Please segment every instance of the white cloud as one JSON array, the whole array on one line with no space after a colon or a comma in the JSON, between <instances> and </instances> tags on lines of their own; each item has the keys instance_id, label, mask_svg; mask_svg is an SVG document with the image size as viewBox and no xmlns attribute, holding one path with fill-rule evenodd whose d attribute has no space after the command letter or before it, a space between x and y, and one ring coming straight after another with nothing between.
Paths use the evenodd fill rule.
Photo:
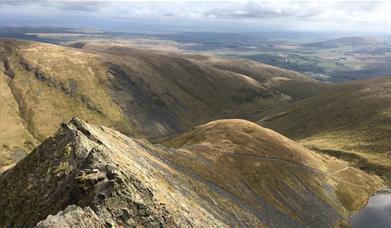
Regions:
<instances>
[{"instance_id":1,"label":"white cloud","mask_svg":"<svg viewBox=\"0 0 391 228\"><path fill-rule=\"evenodd\" d=\"M40 12L47 14L52 10L65 13L82 11L87 12L105 17L122 17L126 18L136 17L140 18L144 17L153 18L176 18L222 20L239 20L266 23L280 23L288 26L314 27L337 28L341 30L355 27L359 30L366 29L390 30L391 18L391 4L389 0L382 0L378 1L374 0L355 0L351 1L341 0L281 0L277 1L265 0L241 1L227 0L223 1L217 0L189 0L181 1L159 0L150 1L150 0L139 1L125 0L108 1L98 0L69 0L65 1L53 0L2 0L5 13L9 10L26 12L34 10L35 15Z\"/></svg>"}]
</instances>

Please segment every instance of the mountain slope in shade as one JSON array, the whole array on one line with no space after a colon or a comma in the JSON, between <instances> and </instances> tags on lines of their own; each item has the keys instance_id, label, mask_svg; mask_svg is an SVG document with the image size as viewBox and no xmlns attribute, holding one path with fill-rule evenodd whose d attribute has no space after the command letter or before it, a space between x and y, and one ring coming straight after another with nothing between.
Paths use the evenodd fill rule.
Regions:
<instances>
[{"instance_id":1,"label":"mountain slope in shade","mask_svg":"<svg viewBox=\"0 0 391 228\"><path fill-rule=\"evenodd\" d=\"M18 160L34 146L48 137L55 131L58 124L77 115L93 123L112 127L128 135L149 138L174 134L201 123L224 117L248 117L261 110L266 110L279 104L288 102L291 98L256 79L242 74L220 69L209 63L197 61L184 55L147 50L141 50L117 46L96 46L96 44L85 44L82 49L7 39L0 39L0 68L1 96L8 101L0 104L0 115L9 117L0 119L7 135L0 134L0 146L1 166L6 166ZM276 68L264 67L268 69L268 76L273 74L288 77L287 71Z\"/></svg>"},{"instance_id":2,"label":"mountain slope in shade","mask_svg":"<svg viewBox=\"0 0 391 228\"><path fill-rule=\"evenodd\" d=\"M293 227L302 226L333 227L337 224L346 224L350 213L365 204L367 198L375 191L383 187L379 180L336 160L315 154L290 140L272 131L243 120L225 120L212 122L198 127L159 146L155 146L144 140L131 139L109 128L89 125L78 119L74 119L59 130L14 167L0 175L0 207L4 209L0 211L0 227L9 225L31 227L38 223L37 227L70 226L76 224L80 227L135 226L140 225L153 227L168 226L204 227L215 226L274 226Z\"/></svg>"}]
</instances>

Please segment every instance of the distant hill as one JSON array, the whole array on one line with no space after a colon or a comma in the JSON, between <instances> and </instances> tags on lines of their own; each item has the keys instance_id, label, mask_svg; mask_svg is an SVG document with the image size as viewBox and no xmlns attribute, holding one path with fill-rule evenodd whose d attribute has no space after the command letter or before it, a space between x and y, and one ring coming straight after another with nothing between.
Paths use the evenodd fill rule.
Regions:
<instances>
[{"instance_id":1,"label":"distant hill","mask_svg":"<svg viewBox=\"0 0 391 228\"><path fill-rule=\"evenodd\" d=\"M308 47L323 48L336 48L340 46L374 46L384 44L383 40L379 38L373 37L357 36L359 37L346 37L325 41L317 42L304 44L304 46Z\"/></svg>"},{"instance_id":2,"label":"distant hill","mask_svg":"<svg viewBox=\"0 0 391 228\"><path fill-rule=\"evenodd\" d=\"M273 226L286 227L311 226L322 227L334 227L338 225L348 225L350 214L365 204L368 197L374 192L384 187L379 180L356 169L348 167L345 163L317 154L274 132L244 120L219 120L198 127L165 143L165 146L155 146L144 140L130 138L112 129L90 125L79 119L75 118L68 123L64 123L56 133L45 141L14 167L0 175L0 227L34 227L131 227L135 226L156 227L174 227L178 226L193 227L269 227Z\"/></svg>"}]
</instances>

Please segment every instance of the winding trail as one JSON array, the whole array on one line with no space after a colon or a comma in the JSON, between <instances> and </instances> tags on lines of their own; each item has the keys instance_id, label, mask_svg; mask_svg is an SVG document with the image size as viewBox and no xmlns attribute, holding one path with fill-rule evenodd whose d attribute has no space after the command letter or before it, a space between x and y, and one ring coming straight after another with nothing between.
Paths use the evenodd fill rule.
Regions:
<instances>
[{"instance_id":1,"label":"winding trail","mask_svg":"<svg viewBox=\"0 0 391 228\"><path fill-rule=\"evenodd\" d=\"M252 155L241 153L226 153L217 151L211 152L210 152L203 150L202 153L217 154L225 156L237 157L254 159L257 160L261 160L274 161L281 162L292 165L297 166L298 166L309 171L315 172L315 173L330 177L339 182L342 182L347 184L354 185L360 187L365 187L365 185L355 183L342 180L336 177L336 175L347 170L352 167L347 166L335 172L331 173L302 164L292 161L286 159L282 159L277 157L265 156L260 156ZM158 145L162 148L169 149L162 145Z\"/></svg>"},{"instance_id":2,"label":"winding trail","mask_svg":"<svg viewBox=\"0 0 391 228\"><path fill-rule=\"evenodd\" d=\"M225 152L215 151L211 152L203 150L199 152L211 154L215 155L216 154L218 154L224 156L247 158L258 160L262 160L275 161L281 162L292 165L298 166L305 169L321 174L325 174L327 175L328 173L319 169L312 167L299 163L289 160L271 156L261 156L253 155L242 153L237 153ZM167 149L169 149L161 145L158 146L162 147ZM201 149L203 148L201 147L197 147ZM196 147L191 147L194 148L198 148ZM187 148L183 148L183 149L187 149ZM188 149L192 149L190 148L188 148Z\"/></svg>"},{"instance_id":3,"label":"winding trail","mask_svg":"<svg viewBox=\"0 0 391 228\"><path fill-rule=\"evenodd\" d=\"M341 172L342 172L347 170L351 167L347 166L346 167L335 172L334 171L334 175L335 175Z\"/></svg>"}]
</instances>

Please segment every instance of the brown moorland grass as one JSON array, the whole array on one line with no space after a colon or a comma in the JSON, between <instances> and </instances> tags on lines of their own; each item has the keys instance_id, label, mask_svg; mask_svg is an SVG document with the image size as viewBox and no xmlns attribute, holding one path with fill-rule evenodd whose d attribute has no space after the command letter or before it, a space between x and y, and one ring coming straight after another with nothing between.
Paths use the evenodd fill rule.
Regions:
<instances>
[{"instance_id":1,"label":"brown moorland grass","mask_svg":"<svg viewBox=\"0 0 391 228\"><path fill-rule=\"evenodd\" d=\"M263 126L271 128L298 141L305 146L319 150L349 161L361 168L367 171L379 174L385 178L391 184L391 159L390 155L391 147L390 141L391 131L391 78L378 78L364 81L333 85L324 92L280 108L262 118L258 123Z\"/></svg>"},{"instance_id":2,"label":"brown moorland grass","mask_svg":"<svg viewBox=\"0 0 391 228\"><path fill-rule=\"evenodd\" d=\"M290 216L294 219L308 224L310 215L317 219L322 216L331 222L333 217L327 209L328 205L339 213L347 216L365 205L369 196L378 190L382 188L381 180L362 171L351 167L346 163L331 157L318 154L271 130L261 127L253 122L235 119L214 121L197 127L172 139L167 140L162 144L167 148L176 148L175 153L166 153L169 158L182 166L189 167L191 171L219 185L240 197L245 202L255 206L266 204L272 205ZM319 225L313 220L313 226ZM251 191L253 195L245 195Z\"/></svg>"}]
</instances>

